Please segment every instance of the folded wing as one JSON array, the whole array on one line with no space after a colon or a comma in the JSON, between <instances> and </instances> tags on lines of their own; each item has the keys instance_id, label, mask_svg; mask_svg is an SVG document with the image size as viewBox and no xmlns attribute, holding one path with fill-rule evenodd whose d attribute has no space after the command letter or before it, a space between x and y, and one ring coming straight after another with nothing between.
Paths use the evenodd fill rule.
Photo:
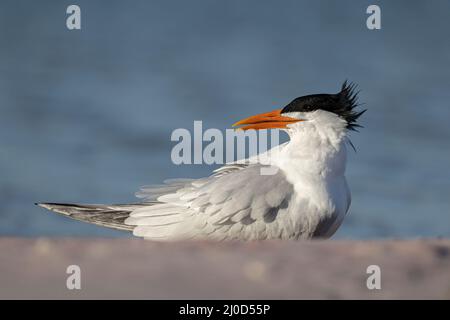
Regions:
<instances>
[{"instance_id":1,"label":"folded wing","mask_svg":"<svg viewBox=\"0 0 450 320\"><path fill-rule=\"evenodd\" d=\"M260 164L239 165L233 164L218 169L211 177L195 180L171 180L162 185L142 188L136 195L145 201L156 201L156 203L133 210L125 221L127 225L134 226L133 235L155 240L197 239L208 238L219 240L232 239L244 239L291 238L295 236L295 231L289 213L293 187L287 180L283 172L278 170L272 174L265 175L264 166Z\"/></svg>"}]
</instances>

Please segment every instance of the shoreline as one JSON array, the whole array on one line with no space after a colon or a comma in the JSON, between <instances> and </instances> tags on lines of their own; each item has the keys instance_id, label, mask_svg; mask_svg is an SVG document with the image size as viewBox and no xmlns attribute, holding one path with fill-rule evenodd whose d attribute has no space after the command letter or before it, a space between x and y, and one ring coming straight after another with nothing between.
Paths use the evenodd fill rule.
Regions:
<instances>
[{"instance_id":1,"label":"shoreline","mask_svg":"<svg viewBox=\"0 0 450 320\"><path fill-rule=\"evenodd\" d=\"M277 241L243 242L183 242L161 243L138 239L110 238L24 238L0 237L0 251L2 255L0 262L0 299L450 299L450 239L372 240L367 241L353 240ZM69 265L79 265L81 272L81 290L67 290L66 282L69 276L66 272ZM381 289L368 290L366 283L368 277L367 268L372 265L379 265L381 273Z\"/></svg>"}]
</instances>

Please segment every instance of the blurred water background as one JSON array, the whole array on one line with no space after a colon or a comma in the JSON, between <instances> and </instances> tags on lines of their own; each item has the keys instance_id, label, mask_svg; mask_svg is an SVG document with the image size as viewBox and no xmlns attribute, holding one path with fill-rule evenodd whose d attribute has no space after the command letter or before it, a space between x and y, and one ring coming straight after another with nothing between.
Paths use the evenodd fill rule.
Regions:
<instances>
[{"instance_id":1,"label":"blurred water background","mask_svg":"<svg viewBox=\"0 0 450 320\"><path fill-rule=\"evenodd\" d=\"M450 105L450 1L376 1L382 8L382 30L372 32L366 28L366 8L372 1L259 1L255 0L125 1L46 1L1 0L0 9L0 235L25 236L128 236L128 234L69 220L34 206L36 201L102 203L135 202L134 193L141 185L159 183L165 178L206 176L215 166L202 165L176 166L170 160L171 143L170 134L176 128L192 128L194 120L203 120L203 127L225 129L241 118L285 105L293 98L306 94L337 91L345 78L356 82L361 90L360 99L369 110L361 120L365 128L351 137L359 152L350 152L347 174L353 197L350 213L334 238L362 238L450 236ZM82 9L82 31L68 31L65 25L67 5L77 3Z\"/></svg>"}]
</instances>

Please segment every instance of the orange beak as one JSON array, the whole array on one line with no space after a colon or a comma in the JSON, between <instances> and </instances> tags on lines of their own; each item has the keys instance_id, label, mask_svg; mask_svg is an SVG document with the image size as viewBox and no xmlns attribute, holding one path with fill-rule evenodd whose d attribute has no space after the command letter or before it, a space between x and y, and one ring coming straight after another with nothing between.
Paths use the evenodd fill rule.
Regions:
<instances>
[{"instance_id":1,"label":"orange beak","mask_svg":"<svg viewBox=\"0 0 450 320\"><path fill-rule=\"evenodd\" d=\"M249 117L239 121L232 125L235 126L246 125L242 127L236 129L239 130L244 130L253 129L258 130L263 129L286 128L286 125L297 122L305 120L282 116L281 113L282 109L277 109L277 110Z\"/></svg>"}]
</instances>

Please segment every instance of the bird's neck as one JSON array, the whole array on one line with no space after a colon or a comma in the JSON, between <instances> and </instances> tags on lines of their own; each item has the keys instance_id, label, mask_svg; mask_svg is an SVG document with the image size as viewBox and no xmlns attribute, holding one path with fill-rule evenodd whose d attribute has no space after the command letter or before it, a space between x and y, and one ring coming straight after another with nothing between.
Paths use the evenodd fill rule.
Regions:
<instances>
[{"instance_id":1,"label":"bird's neck","mask_svg":"<svg viewBox=\"0 0 450 320\"><path fill-rule=\"evenodd\" d=\"M277 164L283 169L293 174L308 178L315 179L327 178L344 175L346 166L346 128L342 126L317 126L313 124L306 124L302 126L298 126L295 131L288 132L290 140L282 150Z\"/></svg>"}]
</instances>

